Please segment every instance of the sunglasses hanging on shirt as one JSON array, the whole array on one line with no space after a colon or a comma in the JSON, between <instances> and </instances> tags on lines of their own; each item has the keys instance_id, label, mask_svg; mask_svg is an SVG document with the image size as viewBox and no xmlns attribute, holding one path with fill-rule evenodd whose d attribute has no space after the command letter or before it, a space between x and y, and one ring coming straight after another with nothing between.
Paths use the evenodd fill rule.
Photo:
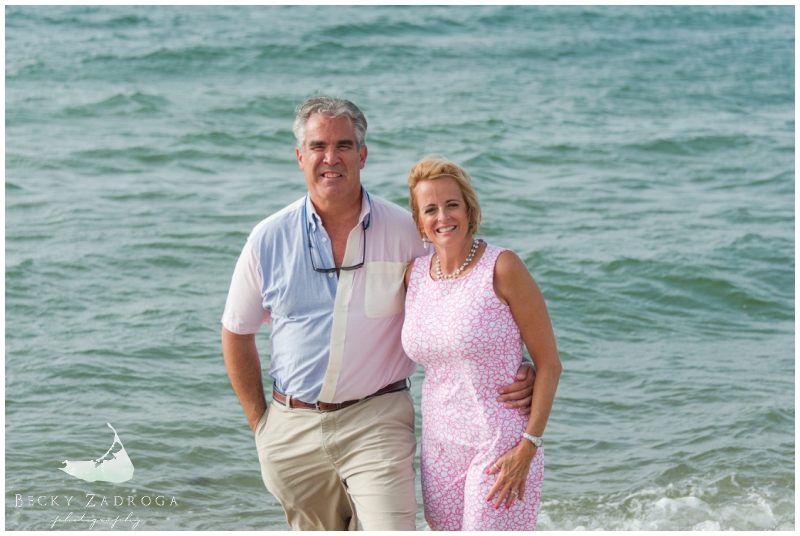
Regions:
<instances>
[{"instance_id":1,"label":"sunglasses hanging on shirt","mask_svg":"<svg viewBox=\"0 0 800 536\"><path fill-rule=\"evenodd\" d=\"M307 211L307 205L308 199L307 197L304 206L304 222L308 248L313 270L319 273L332 273L341 270L355 270L362 267L365 262L366 238L366 229L370 226L371 218L371 203L368 192L363 190L367 198L368 203L370 207L370 211L361 223L362 231L362 258L361 262L355 265L329 268L318 268L314 262L313 247L310 239L309 226Z\"/></svg>"}]
</instances>

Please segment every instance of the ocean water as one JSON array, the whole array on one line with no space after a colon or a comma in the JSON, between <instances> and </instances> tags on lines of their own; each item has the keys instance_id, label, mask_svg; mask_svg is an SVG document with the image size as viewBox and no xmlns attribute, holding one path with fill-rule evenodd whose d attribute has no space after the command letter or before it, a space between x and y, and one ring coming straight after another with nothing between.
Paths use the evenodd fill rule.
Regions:
<instances>
[{"instance_id":1,"label":"ocean water","mask_svg":"<svg viewBox=\"0 0 800 536\"><path fill-rule=\"evenodd\" d=\"M795 526L795 236L795 22L794 7L187 7L5 7L5 497L6 529L111 529L161 529L288 529L279 504L263 487L252 436L224 371L219 341L220 319L234 263L254 224L304 194L304 181L294 156L291 124L295 105L320 92L355 101L369 117L369 158L361 179L370 191L406 206L405 179L412 164L426 154L440 153L462 164L474 177L485 217L482 237L519 253L544 291L565 368L547 429L547 463L539 530L793 530ZM114 441L112 424L136 470L126 483L84 482L59 471L63 461L99 458ZM266 326L257 336L264 363L269 359ZM423 371L418 368L411 391L418 402ZM418 527L426 529L420 500Z\"/></svg>"}]
</instances>

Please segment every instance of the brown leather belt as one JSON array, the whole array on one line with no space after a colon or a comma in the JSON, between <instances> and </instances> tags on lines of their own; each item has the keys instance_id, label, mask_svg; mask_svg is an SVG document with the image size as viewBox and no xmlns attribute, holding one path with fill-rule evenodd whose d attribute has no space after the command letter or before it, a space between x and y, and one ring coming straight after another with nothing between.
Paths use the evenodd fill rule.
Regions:
<instances>
[{"instance_id":1,"label":"brown leather belt","mask_svg":"<svg viewBox=\"0 0 800 536\"><path fill-rule=\"evenodd\" d=\"M369 396L356 400L352 400L339 403L331 403L319 402L312 404L301 401L294 398L290 398L290 408L297 408L314 409L323 412L327 412L340 410L353 405L363 400L389 393L408 389L407 380L403 379L388 385ZM285 406L287 397L273 387L273 399Z\"/></svg>"}]
</instances>

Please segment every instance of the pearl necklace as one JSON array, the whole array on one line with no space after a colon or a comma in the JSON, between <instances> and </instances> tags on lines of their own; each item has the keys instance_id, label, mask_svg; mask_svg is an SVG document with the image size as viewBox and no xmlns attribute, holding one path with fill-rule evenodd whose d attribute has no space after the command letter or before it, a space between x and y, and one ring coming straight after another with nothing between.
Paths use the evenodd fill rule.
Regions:
<instances>
[{"instance_id":1,"label":"pearl necklace","mask_svg":"<svg viewBox=\"0 0 800 536\"><path fill-rule=\"evenodd\" d=\"M456 279L461 273L470 263L473 259L477 250L481 240L473 238L473 243L469 253L463 264L454 272L450 274L443 274L441 270L440 261L440 256L437 254L435 265L437 278L439 281Z\"/></svg>"}]
</instances>

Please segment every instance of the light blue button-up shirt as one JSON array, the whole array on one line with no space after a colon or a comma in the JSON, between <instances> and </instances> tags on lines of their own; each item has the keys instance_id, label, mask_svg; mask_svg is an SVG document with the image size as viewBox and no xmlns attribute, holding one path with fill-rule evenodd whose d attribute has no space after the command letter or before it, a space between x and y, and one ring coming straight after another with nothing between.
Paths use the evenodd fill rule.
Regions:
<instances>
[{"instance_id":1,"label":"light blue button-up shirt","mask_svg":"<svg viewBox=\"0 0 800 536\"><path fill-rule=\"evenodd\" d=\"M366 265L353 271L341 271L341 281L334 273L320 273L313 269L308 246L309 239L316 268L335 267L329 236L308 197L301 199L263 221L253 230L237 264L223 317L223 325L235 334L255 333L265 321L272 322L270 375L279 391L306 402L316 402L323 395L322 401L339 401L367 396L393 381L407 377L413 372L414 364L403 353L399 338L403 317L402 277L405 266L422 252L421 242L408 212L379 198L363 195L358 231L351 232L344 261L345 267L360 263L366 238ZM370 223L364 231L364 221Z\"/></svg>"}]
</instances>

